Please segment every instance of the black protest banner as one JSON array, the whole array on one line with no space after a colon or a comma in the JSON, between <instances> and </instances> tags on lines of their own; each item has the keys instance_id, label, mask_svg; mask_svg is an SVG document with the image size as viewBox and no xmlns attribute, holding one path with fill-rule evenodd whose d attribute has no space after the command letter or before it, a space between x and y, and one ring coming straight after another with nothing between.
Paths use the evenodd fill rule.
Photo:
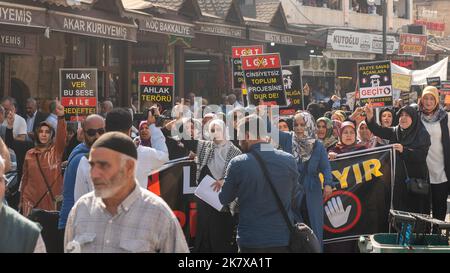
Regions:
<instances>
[{"instance_id":1,"label":"black protest banner","mask_svg":"<svg viewBox=\"0 0 450 273\"><path fill-rule=\"evenodd\" d=\"M97 69L71 68L64 68L59 70L60 76L60 99L61 103L65 108L65 119L69 121L83 121L88 115L97 113L97 97L98 93L97 88Z\"/></svg>"},{"instance_id":2,"label":"black protest banner","mask_svg":"<svg viewBox=\"0 0 450 273\"><path fill-rule=\"evenodd\" d=\"M243 71L250 104L259 105L261 101L266 105L273 105L286 106L286 96L283 82L280 57L278 53L272 53L270 54L266 54L246 56L241 57Z\"/></svg>"},{"instance_id":3,"label":"black protest banner","mask_svg":"<svg viewBox=\"0 0 450 273\"><path fill-rule=\"evenodd\" d=\"M161 113L165 110L171 109L173 106L173 100L175 84L174 73L142 72L139 72L139 102L140 108L147 108L153 104L157 105Z\"/></svg>"},{"instance_id":4,"label":"black protest banner","mask_svg":"<svg viewBox=\"0 0 450 273\"><path fill-rule=\"evenodd\" d=\"M293 65L291 66L282 66L282 70L283 82L286 94L287 100L287 107L280 108L280 115L293 115L298 110L304 110L303 99L302 83L301 74L301 69L299 65Z\"/></svg>"},{"instance_id":5,"label":"black protest banner","mask_svg":"<svg viewBox=\"0 0 450 273\"><path fill-rule=\"evenodd\" d=\"M189 246L193 246L196 232L196 220L197 216L196 203L194 200L194 193L196 186L195 182L196 176L196 163L192 160L182 159L170 161L162 166L160 169L154 172L149 176L148 181L147 189L159 196L166 202L173 211L179 221L184 233Z\"/></svg>"},{"instance_id":6,"label":"black protest banner","mask_svg":"<svg viewBox=\"0 0 450 273\"><path fill-rule=\"evenodd\" d=\"M387 146L379 148L370 149L349 154L330 162L332 171L333 179L338 184L330 197L324 200L324 238L325 243L339 239L383 232L387 232L388 226L388 218L391 201L391 182L394 176L394 165L393 154L391 146Z\"/></svg>"},{"instance_id":7,"label":"black protest banner","mask_svg":"<svg viewBox=\"0 0 450 273\"><path fill-rule=\"evenodd\" d=\"M441 80L439 76L437 77L428 77L426 78L427 82L428 87L429 86L433 86L437 88L440 88L441 86Z\"/></svg>"},{"instance_id":8,"label":"black protest banner","mask_svg":"<svg viewBox=\"0 0 450 273\"><path fill-rule=\"evenodd\" d=\"M242 46L232 47L232 85L234 89L240 89L242 88L245 81L244 80L244 75L242 69L242 67L241 56L245 56L262 54L263 52L263 46L261 45L256 45L252 46Z\"/></svg>"},{"instance_id":9,"label":"black protest banner","mask_svg":"<svg viewBox=\"0 0 450 273\"><path fill-rule=\"evenodd\" d=\"M372 102L374 107L378 107L393 106L393 94L391 70L391 61L379 61L381 62L376 62L358 63L358 73L359 93L359 97L360 105L365 105L370 99Z\"/></svg>"}]
</instances>

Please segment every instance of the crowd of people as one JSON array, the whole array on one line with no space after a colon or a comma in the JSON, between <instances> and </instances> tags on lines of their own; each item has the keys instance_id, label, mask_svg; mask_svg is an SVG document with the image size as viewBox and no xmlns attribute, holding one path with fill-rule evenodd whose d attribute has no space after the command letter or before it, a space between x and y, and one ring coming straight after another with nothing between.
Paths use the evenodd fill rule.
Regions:
<instances>
[{"instance_id":1,"label":"crowd of people","mask_svg":"<svg viewBox=\"0 0 450 273\"><path fill-rule=\"evenodd\" d=\"M146 109L140 119L136 119L132 109L114 107L110 101L103 102L98 114L89 115L78 127L65 121L64 108L57 98L50 106L50 114L41 113L34 98L27 100L25 117L16 114L16 101L10 97L3 98L0 109L0 173L2 177L0 186L0 252L44 252L50 250L40 231L40 227L28 219L38 210L58 211L57 233L52 234L58 243L57 252L177 252L226 253L241 252L262 253L289 252L289 231L262 169L266 169L291 220L304 222L310 226L323 248L324 200L331 195L335 186L332 176L330 162L343 154L392 144L397 160L393 193L393 209L427 214L444 221L446 214L450 172L450 115L441 104L438 89L429 86L424 89L417 104L381 108L378 117L372 103L357 107L353 111L335 96L327 103L310 103L307 109L286 117L274 116L263 105L244 108L234 94L223 97L223 103L214 112L207 112L207 101L201 100L203 115L196 116L194 107L195 93L179 100L172 110L162 113L155 105ZM220 212L197 197L197 230L194 245L189 248L177 219L164 200L147 190L148 176L169 161L185 157L195 160L197 165L196 184L208 175L215 180L213 187L224 207ZM426 179L432 187L428 195L410 193L404 181L409 178ZM6 184L10 181L3 174L15 171L19 182L17 201ZM280 130L276 138L269 134L276 127ZM263 124L255 132L251 124ZM323 185L319 178L320 172L323 176ZM259 166L258 157L264 166Z\"/></svg>"}]
</instances>

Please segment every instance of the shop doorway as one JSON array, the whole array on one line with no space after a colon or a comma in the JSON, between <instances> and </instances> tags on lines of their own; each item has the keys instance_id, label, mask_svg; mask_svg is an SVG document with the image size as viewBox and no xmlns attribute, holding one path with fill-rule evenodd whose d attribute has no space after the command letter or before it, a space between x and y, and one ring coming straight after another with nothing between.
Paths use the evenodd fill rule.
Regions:
<instances>
[{"instance_id":1,"label":"shop doorway","mask_svg":"<svg viewBox=\"0 0 450 273\"><path fill-rule=\"evenodd\" d=\"M15 98L17 102L17 106L16 113L23 116L25 115L25 112L26 100L31 96L30 91L28 87L22 80L15 78L11 78L11 97Z\"/></svg>"},{"instance_id":2,"label":"shop doorway","mask_svg":"<svg viewBox=\"0 0 450 273\"><path fill-rule=\"evenodd\" d=\"M220 96L225 90L223 67L223 58L215 55L209 55L198 53L185 53L185 63L184 92L186 97L191 92L195 93L196 96L200 96L207 99L209 103L220 103Z\"/></svg>"}]
</instances>

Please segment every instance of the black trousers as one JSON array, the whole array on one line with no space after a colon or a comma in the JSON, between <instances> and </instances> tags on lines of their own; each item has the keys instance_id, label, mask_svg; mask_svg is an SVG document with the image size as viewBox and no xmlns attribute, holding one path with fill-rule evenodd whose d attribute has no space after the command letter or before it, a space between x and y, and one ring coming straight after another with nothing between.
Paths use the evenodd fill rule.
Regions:
<instances>
[{"instance_id":1,"label":"black trousers","mask_svg":"<svg viewBox=\"0 0 450 273\"><path fill-rule=\"evenodd\" d=\"M432 206L432 210L433 218L441 220L445 220L447 209L448 186L449 181L444 183L438 184L431 184Z\"/></svg>"}]
</instances>

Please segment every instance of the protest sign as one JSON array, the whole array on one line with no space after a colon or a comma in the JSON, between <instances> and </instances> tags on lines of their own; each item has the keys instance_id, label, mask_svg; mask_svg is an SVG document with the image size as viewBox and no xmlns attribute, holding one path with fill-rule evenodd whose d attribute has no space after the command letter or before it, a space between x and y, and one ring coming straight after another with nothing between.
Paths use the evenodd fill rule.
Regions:
<instances>
[{"instance_id":1,"label":"protest sign","mask_svg":"<svg viewBox=\"0 0 450 273\"><path fill-rule=\"evenodd\" d=\"M385 146L383 147L345 154L333 161L330 161L332 171L333 181L337 184L331 196L324 200L324 238L325 243L338 241L340 239L352 237L357 238L362 235L386 232L388 228L388 218L391 201L391 192L392 182L395 176L394 169L394 154L391 146Z\"/></svg>"},{"instance_id":2,"label":"protest sign","mask_svg":"<svg viewBox=\"0 0 450 273\"><path fill-rule=\"evenodd\" d=\"M97 69L75 68L63 68L59 70L60 78L60 99L61 103L65 108L65 119L68 121L83 121L88 115L97 113L97 98L98 94L97 85Z\"/></svg>"},{"instance_id":3,"label":"protest sign","mask_svg":"<svg viewBox=\"0 0 450 273\"><path fill-rule=\"evenodd\" d=\"M280 115L293 115L298 110L303 110L304 108L303 96L301 74L300 65L292 65L288 66L282 66L282 70L283 82L286 94L287 102L287 106L285 109L284 107L280 109Z\"/></svg>"},{"instance_id":4,"label":"protest sign","mask_svg":"<svg viewBox=\"0 0 450 273\"><path fill-rule=\"evenodd\" d=\"M370 99L372 102L374 107L378 107L393 106L393 96L391 72L391 61L381 61L379 62L358 63L358 72L359 94L360 105L365 105Z\"/></svg>"},{"instance_id":5,"label":"protest sign","mask_svg":"<svg viewBox=\"0 0 450 273\"><path fill-rule=\"evenodd\" d=\"M262 54L263 52L263 46L261 45L254 45L252 46L242 46L232 47L232 85L234 89L241 89L245 81L244 80L244 75L242 69L242 67L241 56L245 56Z\"/></svg>"},{"instance_id":6,"label":"protest sign","mask_svg":"<svg viewBox=\"0 0 450 273\"><path fill-rule=\"evenodd\" d=\"M280 55L277 53L271 53L273 54L268 54L245 56L241 57L243 71L250 104L259 105L261 101L267 105L273 105L286 106L287 104L282 75Z\"/></svg>"},{"instance_id":7,"label":"protest sign","mask_svg":"<svg viewBox=\"0 0 450 273\"><path fill-rule=\"evenodd\" d=\"M138 76L139 78L139 108L146 108L152 105L152 104L156 104L160 110L161 114L165 110L171 109L173 105L173 101L175 84L174 74L172 73L143 72L140 72Z\"/></svg>"}]
</instances>

